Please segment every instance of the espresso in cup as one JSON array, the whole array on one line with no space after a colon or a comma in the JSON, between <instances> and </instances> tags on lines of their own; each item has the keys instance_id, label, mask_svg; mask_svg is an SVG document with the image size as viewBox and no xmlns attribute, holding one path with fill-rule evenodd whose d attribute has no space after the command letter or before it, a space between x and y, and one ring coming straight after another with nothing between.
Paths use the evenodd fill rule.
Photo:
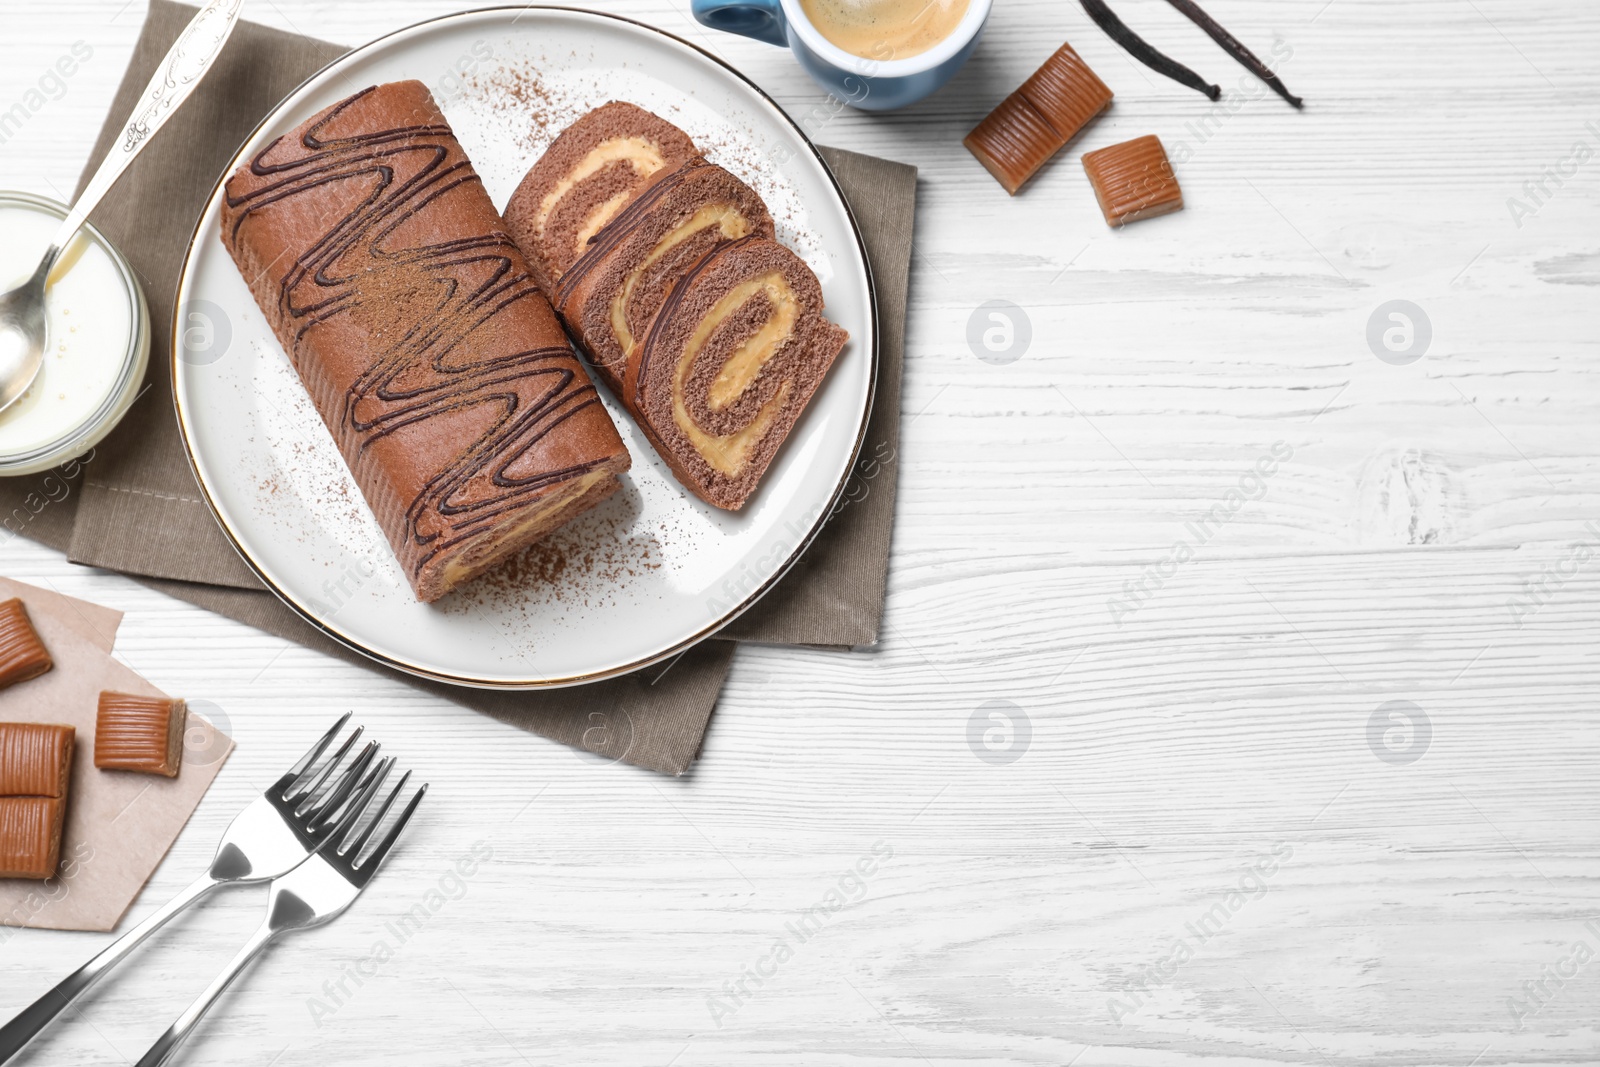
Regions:
<instances>
[{"instance_id":1,"label":"espresso in cup","mask_svg":"<svg viewBox=\"0 0 1600 1067\"><path fill-rule=\"evenodd\" d=\"M800 5L810 24L832 44L853 55L885 62L913 57L929 50L951 35L961 23L968 10L970 0L800 0Z\"/></svg>"}]
</instances>

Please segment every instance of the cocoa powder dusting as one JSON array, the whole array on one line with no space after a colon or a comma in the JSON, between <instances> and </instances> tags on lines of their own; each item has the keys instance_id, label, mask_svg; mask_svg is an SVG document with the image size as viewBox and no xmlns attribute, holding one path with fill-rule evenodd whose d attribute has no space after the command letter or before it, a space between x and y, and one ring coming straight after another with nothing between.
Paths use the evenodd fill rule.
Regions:
<instances>
[{"instance_id":1,"label":"cocoa powder dusting","mask_svg":"<svg viewBox=\"0 0 1600 1067\"><path fill-rule=\"evenodd\" d=\"M634 530L639 505L632 490L627 487L590 513L557 530L472 581L437 605L450 613L488 609L498 614L514 612L524 617L547 616L550 606L591 607L612 603L630 587L631 580L664 565L660 541L651 533Z\"/></svg>"}]
</instances>

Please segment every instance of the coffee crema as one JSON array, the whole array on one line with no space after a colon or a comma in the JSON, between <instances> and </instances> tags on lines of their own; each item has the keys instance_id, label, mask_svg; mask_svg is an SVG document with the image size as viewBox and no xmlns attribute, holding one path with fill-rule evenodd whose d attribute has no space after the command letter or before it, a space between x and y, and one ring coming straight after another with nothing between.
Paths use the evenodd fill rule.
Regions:
<instances>
[{"instance_id":1,"label":"coffee crema","mask_svg":"<svg viewBox=\"0 0 1600 1067\"><path fill-rule=\"evenodd\" d=\"M810 23L832 44L856 56L886 62L912 57L926 52L950 36L961 23L969 8L970 0L800 0L800 5Z\"/></svg>"}]
</instances>

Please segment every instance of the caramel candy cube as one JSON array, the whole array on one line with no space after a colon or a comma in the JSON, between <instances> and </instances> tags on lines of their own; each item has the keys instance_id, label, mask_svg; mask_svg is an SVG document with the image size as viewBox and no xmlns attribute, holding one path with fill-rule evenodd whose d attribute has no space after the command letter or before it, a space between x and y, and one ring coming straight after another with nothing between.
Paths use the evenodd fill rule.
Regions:
<instances>
[{"instance_id":1,"label":"caramel candy cube","mask_svg":"<svg viewBox=\"0 0 1600 1067\"><path fill-rule=\"evenodd\" d=\"M1064 143L1046 119L1022 95L1014 93L1001 102L965 139L964 144L1011 196L1058 151Z\"/></svg>"},{"instance_id":2,"label":"caramel candy cube","mask_svg":"<svg viewBox=\"0 0 1600 1067\"><path fill-rule=\"evenodd\" d=\"M75 729L68 725L33 723L3 722L0 726L0 797L34 797L65 798L68 791L71 764L75 746Z\"/></svg>"},{"instance_id":3,"label":"caramel candy cube","mask_svg":"<svg viewBox=\"0 0 1600 1067\"><path fill-rule=\"evenodd\" d=\"M26 609L21 599L13 598L0 603L0 689L35 677L49 671L53 665L51 658L31 623Z\"/></svg>"},{"instance_id":4,"label":"caramel candy cube","mask_svg":"<svg viewBox=\"0 0 1600 1067\"><path fill-rule=\"evenodd\" d=\"M1012 196L1114 98L1111 91L1067 43L1062 45L1020 88L1005 99L965 138L964 144Z\"/></svg>"},{"instance_id":5,"label":"caramel candy cube","mask_svg":"<svg viewBox=\"0 0 1600 1067\"><path fill-rule=\"evenodd\" d=\"M1105 219L1112 227L1177 211L1183 207L1181 189L1159 138L1150 135L1088 153L1083 158L1083 165L1093 186Z\"/></svg>"},{"instance_id":6,"label":"caramel candy cube","mask_svg":"<svg viewBox=\"0 0 1600 1067\"><path fill-rule=\"evenodd\" d=\"M105 691L100 694L95 739L94 763L96 767L176 777L180 770L186 711L186 704L181 700Z\"/></svg>"},{"instance_id":7,"label":"caramel candy cube","mask_svg":"<svg viewBox=\"0 0 1600 1067\"><path fill-rule=\"evenodd\" d=\"M1019 88L1018 93L1030 103L1060 135L1063 145L1068 142L1112 101L1114 94L1073 49L1065 43Z\"/></svg>"},{"instance_id":8,"label":"caramel candy cube","mask_svg":"<svg viewBox=\"0 0 1600 1067\"><path fill-rule=\"evenodd\" d=\"M66 800L58 797L27 796L23 797L0 797L0 878L48 879L55 874L59 861Z\"/></svg>"}]
</instances>

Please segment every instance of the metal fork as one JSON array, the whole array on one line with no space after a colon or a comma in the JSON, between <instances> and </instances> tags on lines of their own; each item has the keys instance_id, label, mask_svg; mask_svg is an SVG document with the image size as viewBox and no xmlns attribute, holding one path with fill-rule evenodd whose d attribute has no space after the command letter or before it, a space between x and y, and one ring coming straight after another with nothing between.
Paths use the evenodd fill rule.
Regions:
<instances>
[{"instance_id":1,"label":"metal fork","mask_svg":"<svg viewBox=\"0 0 1600 1067\"><path fill-rule=\"evenodd\" d=\"M338 820L346 813L351 795L371 781L375 771L369 769L380 746L370 742L343 770L337 770L363 731L358 726L327 761L315 765L351 716L347 713L287 772L236 817L225 832L208 871L166 904L55 986L0 1029L0 1065L10 1061L61 1012L170 919L220 886L259 883L283 875L302 863L335 833Z\"/></svg>"},{"instance_id":2,"label":"metal fork","mask_svg":"<svg viewBox=\"0 0 1600 1067\"><path fill-rule=\"evenodd\" d=\"M303 863L271 883L267 917L238 954L139 1060L137 1067L157 1067L168 1062L208 1010L251 961L281 934L324 924L346 911L367 885L399 837L428 789L425 783L417 790L390 827L369 851L367 847L410 780L410 771L405 773L370 820L362 818L395 761L391 758L383 760L342 817L336 836Z\"/></svg>"}]
</instances>

